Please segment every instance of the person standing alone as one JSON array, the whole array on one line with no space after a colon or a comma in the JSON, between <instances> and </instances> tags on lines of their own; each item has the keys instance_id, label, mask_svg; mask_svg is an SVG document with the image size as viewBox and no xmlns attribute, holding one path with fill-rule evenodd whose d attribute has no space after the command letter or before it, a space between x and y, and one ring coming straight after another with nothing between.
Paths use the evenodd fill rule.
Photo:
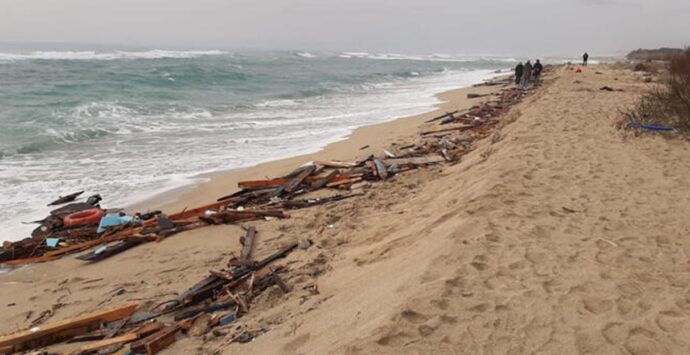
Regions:
<instances>
[{"instance_id":1,"label":"person standing alone","mask_svg":"<svg viewBox=\"0 0 690 355\"><path fill-rule=\"evenodd\" d=\"M583 55L583 66L587 66L588 59L589 57L589 55L586 51Z\"/></svg>"},{"instance_id":2,"label":"person standing alone","mask_svg":"<svg viewBox=\"0 0 690 355\"><path fill-rule=\"evenodd\" d=\"M518 62L520 63L515 67L515 83L516 85L520 85L523 71L523 66L522 62Z\"/></svg>"},{"instance_id":3,"label":"person standing alone","mask_svg":"<svg viewBox=\"0 0 690 355\"><path fill-rule=\"evenodd\" d=\"M530 82L532 74L532 65L530 61L528 60L524 66L523 68L521 81L524 88L527 88Z\"/></svg>"}]
</instances>

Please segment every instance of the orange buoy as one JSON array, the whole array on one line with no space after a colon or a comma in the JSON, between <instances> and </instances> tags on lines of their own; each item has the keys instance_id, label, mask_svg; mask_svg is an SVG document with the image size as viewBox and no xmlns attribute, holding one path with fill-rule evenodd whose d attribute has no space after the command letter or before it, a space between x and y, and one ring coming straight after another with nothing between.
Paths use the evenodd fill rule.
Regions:
<instances>
[{"instance_id":1,"label":"orange buoy","mask_svg":"<svg viewBox=\"0 0 690 355\"><path fill-rule=\"evenodd\" d=\"M578 73L582 73L582 69L579 67L578 67L575 72Z\"/></svg>"},{"instance_id":2,"label":"orange buoy","mask_svg":"<svg viewBox=\"0 0 690 355\"><path fill-rule=\"evenodd\" d=\"M66 227L72 227L84 225L89 224L98 224L103 216L105 212L99 208L94 208L92 209L86 210L70 214L63 219L63 225Z\"/></svg>"}]
</instances>

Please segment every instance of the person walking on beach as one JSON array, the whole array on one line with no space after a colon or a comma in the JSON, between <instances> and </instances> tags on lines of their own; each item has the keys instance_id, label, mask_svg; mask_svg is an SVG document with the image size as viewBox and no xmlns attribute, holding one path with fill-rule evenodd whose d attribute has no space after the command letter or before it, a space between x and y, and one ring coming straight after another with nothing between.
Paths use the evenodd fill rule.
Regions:
<instances>
[{"instance_id":1,"label":"person walking on beach","mask_svg":"<svg viewBox=\"0 0 690 355\"><path fill-rule=\"evenodd\" d=\"M531 62L528 60L524 66L523 68L522 75L522 84L523 88L527 88L530 82L532 74L532 70L533 68Z\"/></svg>"},{"instance_id":2,"label":"person walking on beach","mask_svg":"<svg viewBox=\"0 0 690 355\"><path fill-rule=\"evenodd\" d=\"M543 66L537 58L536 62L533 67L532 72L533 83L536 85L540 85L540 77L541 73L543 70Z\"/></svg>"},{"instance_id":3,"label":"person walking on beach","mask_svg":"<svg viewBox=\"0 0 690 355\"><path fill-rule=\"evenodd\" d=\"M589 54L586 52L585 52L582 58L583 58L583 66L587 66L588 58L589 58Z\"/></svg>"},{"instance_id":4,"label":"person walking on beach","mask_svg":"<svg viewBox=\"0 0 690 355\"><path fill-rule=\"evenodd\" d=\"M520 85L523 71L523 66L522 62L519 62L517 66L515 68L515 83L516 85Z\"/></svg>"}]
</instances>

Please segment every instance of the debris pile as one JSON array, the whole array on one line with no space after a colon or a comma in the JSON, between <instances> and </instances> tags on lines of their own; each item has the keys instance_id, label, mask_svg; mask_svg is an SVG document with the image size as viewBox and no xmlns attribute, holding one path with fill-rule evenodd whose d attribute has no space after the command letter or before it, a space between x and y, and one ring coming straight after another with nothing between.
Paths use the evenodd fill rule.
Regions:
<instances>
[{"instance_id":1,"label":"debris pile","mask_svg":"<svg viewBox=\"0 0 690 355\"><path fill-rule=\"evenodd\" d=\"M28 330L0 337L0 353L10 353L36 349L63 342L74 343L89 342L72 353L79 354L103 354L120 353L155 354L175 342L177 333L183 331L195 335L202 335L212 330L226 328L249 311L249 305L254 298L273 285L286 294L291 290L279 275L287 271L287 266L267 267L272 263L286 256L300 246L308 248L312 242L292 243L259 261L254 261L252 255L255 246L257 231L250 227L242 241L243 248L239 258L234 258L229 261L227 269L209 271L209 275L173 300L162 302L150 312L135 314L139 305L135 302L51 324L38 326ZM243 332L234 341L244 342L249 341L259 333Z\"/></svg>"},{"instance_id":2,"label":"debris pile","mask_svg":"<svg viewBox=\"0 0 690 355\"><path fill-rule=\"evenodd\" d=\"M235 224L251 221L289 218L287 211L350 199L364 195L360 191L375 182L384 182L403 172L444 163L454 164L474 148L474 142L491 134L502 115L512 106L520 102L529 91L506 87L493 99L464 111L450 112L426 122L436 122L445 127L422 132L415 143L402 146L397 145L377 156L371 155L357 161L314 161L299 167L287 175L271 179L238 182L239 191L219 198L213 203L167 215L158 211L128 215L121 210L100 208L100 195L91 196L84 202L74 202L83 192L78 192L61 198L51 204L68 204L51 212L29 238L16 242L5 242L0 250L0 263L11 266L50 261L71 254L84 251L77 259L94 263L148 242L159 241L178 233L210 225ZM235 328L235 332L228 331L234 322L247 313L253 300L264 291L274 287L285 293L290 292L290 287L280 276L290 271L286 265L271 265L299 248L309 248L311 241L293 242L258 261L252 257L256 249L257 230L247 226L245 236L240 240L242 247L239 257L232 258L225 267L210 270L207 276L172 300L163 300L154 308L143 310L135 303L0 337L0 353L31 350L62 342L90 342L76 352L81 354L140 353L155 354L174 342L177 334L181 332L197 336L209 333L231 337L233 342L247 342L267 330ZM306 196L317 190L332 191L329 196L316 198ZM508 86L510 79L485 84Z\"/></svg>"}]
</instances>

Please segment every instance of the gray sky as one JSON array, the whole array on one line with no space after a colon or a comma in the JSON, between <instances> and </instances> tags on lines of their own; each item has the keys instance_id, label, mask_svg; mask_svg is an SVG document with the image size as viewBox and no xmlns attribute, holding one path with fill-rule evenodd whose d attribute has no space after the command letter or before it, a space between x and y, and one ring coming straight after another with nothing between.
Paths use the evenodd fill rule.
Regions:
<instances>
[{"instance_id":1,"label":"gray sky","mask_svg":"<svg viewBox=\"0 0 690 355\"><path fill-rule=\"evenodd\" d=\"M142 46L160 48L237 48L308 49L421 53L510 54L571 55L585 50L600 54L616 54L640 47L681 46L690 45L690 0L383 0L49 0L0 0L0 42L89 43L119 46Z\"/></svg>"}]
</instances>

